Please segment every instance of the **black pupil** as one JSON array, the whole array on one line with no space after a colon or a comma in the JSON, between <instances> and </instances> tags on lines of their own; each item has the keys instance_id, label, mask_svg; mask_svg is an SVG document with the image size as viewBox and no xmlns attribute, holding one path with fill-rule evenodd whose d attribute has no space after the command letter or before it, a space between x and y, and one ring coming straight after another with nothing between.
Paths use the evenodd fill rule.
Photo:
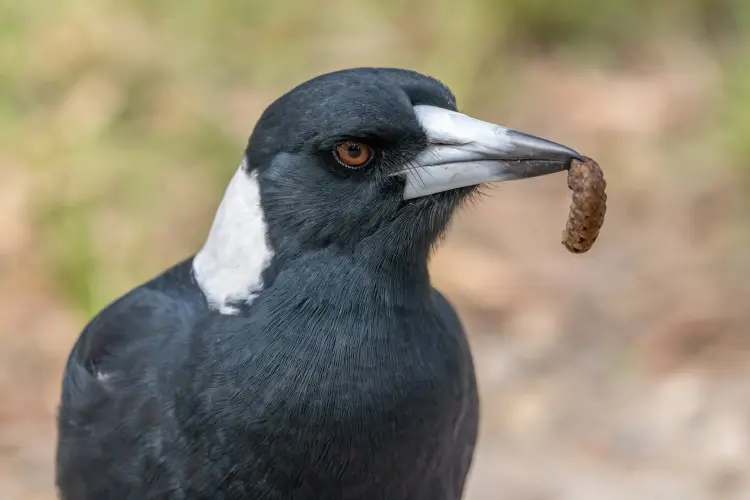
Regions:
<instances>
[{"instance_id":1,"label":"black pupil","mask_svg":"<svg viewBox=\"0 0 750 500\"><path fill-rule=\"evenodd\" d=\"M348 149L348 155L353 158L358 158L362 153L361 149L359 144L354 143L350 143L347 145Z\"/></svg>"}]
</instances>

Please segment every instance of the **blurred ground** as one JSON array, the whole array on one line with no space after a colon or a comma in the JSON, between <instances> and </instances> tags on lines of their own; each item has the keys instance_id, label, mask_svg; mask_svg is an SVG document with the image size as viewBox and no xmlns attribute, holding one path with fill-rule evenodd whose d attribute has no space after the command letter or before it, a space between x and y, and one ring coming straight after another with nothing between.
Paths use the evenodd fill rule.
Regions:
<instances>
[{"instance_id":1,"label":"blurred ground","mask_svg":"<svg viewBox=\"0 0 750 500\"><path fill-rule=\"evenodd\" d=\"M609 2L471 1L459 9L447 1L276 3L64 0L48 4L0 0L0 175L0 499L52 499L53 422L63 361L84 323L105 303L198 248L252 126L265 104L291 86L323 71L358 65L400 65L434 74L455 89L464 112L568 144L600 161L609 182L609 211L595 249L582 256L568 254L559 242L570 198L563 175L493 187L480 202L461 213L432 264L434 281L457 305L471 334L483 396L483 433L467 496L468 500L750 499L750 270L748 211L750 131L749 9L745 2Z\"/></svg>"}]
</instances>

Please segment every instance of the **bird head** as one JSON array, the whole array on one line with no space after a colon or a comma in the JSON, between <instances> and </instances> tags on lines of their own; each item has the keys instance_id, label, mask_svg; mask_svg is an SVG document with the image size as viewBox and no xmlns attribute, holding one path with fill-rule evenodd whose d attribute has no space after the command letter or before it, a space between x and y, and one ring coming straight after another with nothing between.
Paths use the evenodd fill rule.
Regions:
<instances>
[{"instance_id":1,"label":"bird head","mask_svg":"<svg viewBox=\"0 0 750 500\"><path fill-rule=\"evenodd\" d=\"M455 209L483 183L527 178L562 171L578 153L562 145L473 118L458 112L454 95L439 80L407 70L360 68L329 73L301 84L271 104L258 121L246 149L246 171L257 172L263 210L268 226L268 236L274 248L292 251L332 245L344 249L366 249L368 238L375 241L381 253L386 242L422 250L431 245L446 227Z\"/></svg>"},{"instance_id":2,"label":"bird head","mask_svg":"<svg viewBox=\"0 0 750 500\"><path fill-rule=\"evenodd\" d=\"M230 184L206 245L196 259L195 267L200 279L215 282L215 299L219 302L246 289L250 280L258 290L267 279L247 278L306 254L322 251L352 254L380 262L388 260L426 265L429 250L443 233L457 207L484 183L528 178L565 170L579 154L563 145L470 117L458 111L455 97L447 86L433 78L407 70L384 68L356 68L322 75L299 85L272 103L259 118L248 142L242 166Z\"/></svg>"}]
</instances>

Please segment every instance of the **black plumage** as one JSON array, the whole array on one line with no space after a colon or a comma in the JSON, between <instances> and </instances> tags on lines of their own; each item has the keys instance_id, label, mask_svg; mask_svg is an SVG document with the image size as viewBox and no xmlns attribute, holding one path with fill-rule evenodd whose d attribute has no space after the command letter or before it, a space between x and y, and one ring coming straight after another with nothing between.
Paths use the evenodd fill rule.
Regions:
<instances>
[{"instance_id":1,"label":"black plumage","mask_svg":"<svg viewBox=\"0 0 750 500\"><path fill-rule=\"evenodd\" d=\"M211 309L193 277L190 258L109 305L84 330L68 360L60 408L57 481L64 500L109 499L459 499L470 466L477 432L477 394L470 352L460 322L449 303L429 284L427 253L470 188L403 203L398 181L387 177L388 172L406 163L424 147L426 139L410 110L418 102L454 109L453 95L437 81L405 71L362 70L328 75L305 84L274 103L260 119L246 151L246 169L257 170L273 259L264 274L265 289L237 315L223 315ZM336 140L351 137L369 141L379 154L365 173L337 166L330 152Z\"/></svg>"},{"instance_id":2,"label":"black plumage","mask_svg":"<svg viewBox=\"0 0 750 500\"><path fill-rule=\"evenodd\" d=\"M241 167L230 184L205 247L200 252L113 302L92 320L73 347L65 372L59 416L56 478L63 500L275 500L279 499L414 500L458 500L462 496L476 443L479 407L472 358L460 320L447 300L430 285L427 257L457 209L483 181L530 177L563 170L576 153L564 146L460 115L450 89L433 78L399 69L354 69L323 75L295 88L270 105L254 127ZM373 159L357 169L340 162L335 148L348 140L370 148Z\"/></svg>"}]
</instances>

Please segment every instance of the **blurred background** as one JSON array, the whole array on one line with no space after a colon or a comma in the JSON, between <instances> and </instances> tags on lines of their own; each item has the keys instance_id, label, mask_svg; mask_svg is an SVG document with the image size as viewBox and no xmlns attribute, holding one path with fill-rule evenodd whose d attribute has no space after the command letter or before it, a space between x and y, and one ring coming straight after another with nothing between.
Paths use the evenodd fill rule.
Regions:
<instances>
[{"instance_id":1,"label":"blurred background","mask_svg":"<svg viewBox=\"0 0 750 500\"><path fill-rule=\"evenodd\" d=\"M467 500L750 499L750 2L743 0L467 0L293 1L239 0L0 0L0 499L52 500L53 486L54 421L63 362L82 327L101 307L199 248L256 119L268 103L297 83L323 72L353 66L403 66L431 74L450 85L466 113L565 143L599 160L608 179L609 207L602 235L590 253L573 256L559 243L571 197L563 174L494 187L484 199L460 214L432 263L434 282L455 302L471 335L483 399L482 429Z\"/></svg>"}]
</instances>

